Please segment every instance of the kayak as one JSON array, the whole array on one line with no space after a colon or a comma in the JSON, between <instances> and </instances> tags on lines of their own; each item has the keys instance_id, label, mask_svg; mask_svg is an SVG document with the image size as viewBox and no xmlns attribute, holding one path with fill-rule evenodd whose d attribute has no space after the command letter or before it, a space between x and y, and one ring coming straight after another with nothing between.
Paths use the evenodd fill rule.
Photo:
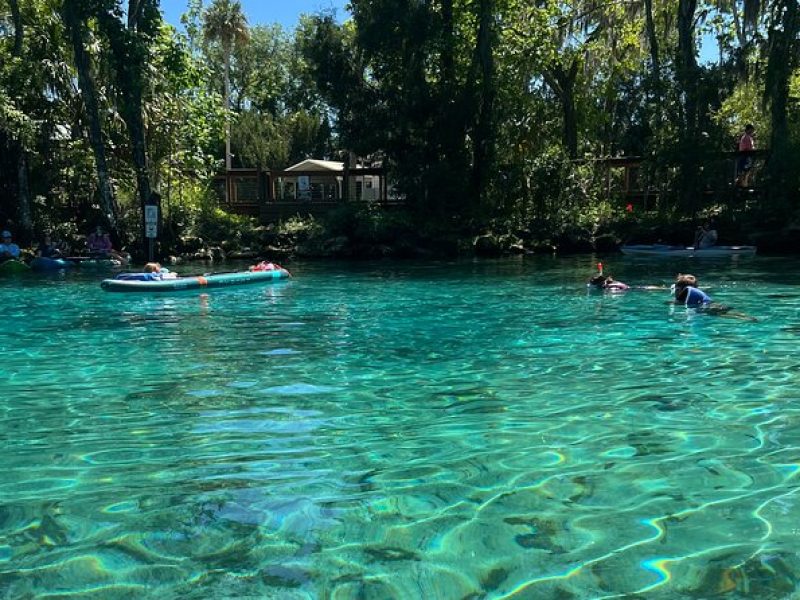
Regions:
<instances>
[{"instance_id":1,"label":"kayak","mask_svg":"<svg viewBox=\"0 0 800 600\"><path fill-rule=\"evenodd\" d=\"M219 273L150 281L127 280L121 279L106 279L101 282L101 287L105 290L111 292L125 292L129 293L142 292L165 293L188 290L199 290L240 285L272 282L290 277L290 273L283 268L269 271L247 271L228 273Z\"/></svg>"},{"instance_id":2,"label":"kayak","mask_svg":"<svg viewBox=\"0 0 800 600\"><path fill-rule=\"evenodd\" d=\"M64 269L72 267L76 265L76 263L62 258L36 257L29 263L30 268L37 271L51 271Z\"/></svg>"},{"instance_id":3,"label":"kayak","mask_svg":"<svg viewBox=\"0 0 800 600\"><path fill-rule=\"evenodd\" d=\"M658 244L652 245L623 245L620 249L623 254L637 256L659 256L682 257L709 257L714 258L718 257L739 256L753 256L756 252L756 246L715 246L704 248L699 248Z\"/></svg>"},{"instance_id":4,"label":"kayak","mask_svg":"<svg viewBox=\"0 0 800 600\"><path fill-rule=\"evenodd\" d=\"M11 259L0 263L0 274L6 275L11 274L17 274L29 272L31 269L27 264L19 260Z\"/></svg>"}]
</instances>

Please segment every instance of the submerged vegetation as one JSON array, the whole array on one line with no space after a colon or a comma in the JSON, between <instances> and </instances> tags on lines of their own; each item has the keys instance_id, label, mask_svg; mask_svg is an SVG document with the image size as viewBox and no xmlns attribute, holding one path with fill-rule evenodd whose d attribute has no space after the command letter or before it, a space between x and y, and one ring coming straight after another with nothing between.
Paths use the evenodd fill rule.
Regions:
<instances>
[{"instance_id":1,"label":"submerged vegetation","mask_svg":"<svg viewBox=\"0 0 800 600\"><path fill-rule=\"evenodd\" d=\"M800 9L796 0L646 0L601 2L584 0L432 0L351 0L349 15L326 13L302 16L294 32L275 25L249 25L238 2L189 0L180 30L162 21L158 0L0 0L0 223L28 243L47 228L71 235L101 222L112 231L117 244L134 246L142 236L141 207L155 190L163 199L162 251L179 251L196 239L272 249L289 242L311 254L415 254L453 252L472 246L490 252L516 248L599 245L630 236L668 237L688 228L688 222L703 212L717 212L729 236L761 235L764 241L790 239L800 206ZM227 166L281 169L307 157L344 160L352 154L382 163L406 207L385 213L371 206L345 206L323 219L297 219L270 228L222 211L213 187L213 176ZM758 149L768 149L755 193L734 189L732 174L720 171L729 189L710 189L715 156L733 151L746 122L756 125ZM642 156L638 177L653 194L654 202L608 192L621 174L605 169L602 157Z\"/></svg>"}]
</instances>

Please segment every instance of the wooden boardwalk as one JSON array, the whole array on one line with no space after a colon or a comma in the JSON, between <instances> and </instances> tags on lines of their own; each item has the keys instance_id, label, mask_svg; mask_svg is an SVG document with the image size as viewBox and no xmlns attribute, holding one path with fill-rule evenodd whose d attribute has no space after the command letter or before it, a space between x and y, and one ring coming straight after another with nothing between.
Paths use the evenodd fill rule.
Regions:
<instances>
[{"instance_id":1,"label":"wooden boardwalk","mask_svg":"<svg viewBox=\"0 0 800 600\"><path fill-rule=\"evenodd\" d=\"M232 213L259 217L262 223L269 223L295 216L322 216L344 205L368 205L390 209L404 204L403 200L392 194L386 180L385 171L381 168L345 168L334 171L293 170L281 171L260 171L256 169L234 169L215 178L219 198L225 208Z\"/></svg>"}]
</instances>

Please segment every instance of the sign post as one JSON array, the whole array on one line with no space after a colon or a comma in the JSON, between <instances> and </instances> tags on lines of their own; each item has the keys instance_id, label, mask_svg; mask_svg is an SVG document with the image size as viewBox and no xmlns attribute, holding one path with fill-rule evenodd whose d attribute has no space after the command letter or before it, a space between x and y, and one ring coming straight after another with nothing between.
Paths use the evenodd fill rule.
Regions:
<instances>
[{"instance_id":1,"label":"sign post","mask_svg":"<svg viewBox=\"0 0 800 600\"><path fill-rule=\"evenodd\" d=\"M145 237L147 239L148 255L148 262L154 262L154 243L158 235L160 216L160 197L157 193L153 193L148 202L144 207Z\"/></svg>"}]
</instances>

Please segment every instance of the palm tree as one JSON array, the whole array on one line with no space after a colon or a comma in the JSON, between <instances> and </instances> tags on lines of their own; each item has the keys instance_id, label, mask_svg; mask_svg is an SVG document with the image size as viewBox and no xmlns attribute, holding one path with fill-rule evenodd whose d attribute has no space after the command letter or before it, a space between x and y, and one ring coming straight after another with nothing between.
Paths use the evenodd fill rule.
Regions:
<instances>
[{"instance_id":1,"label":"palm tree","mask_svg":"<svg viewBox=\"0 0 800 600\"><path fill-rule=\"evenodd\" d=\"M231 56L234 46L246 42L249 36L247 19L242 11L240 0L214 0L204 15L203 31L206 41L212 43L217 42L222 49L224 65L224 100L226 111L230 110L230 68ZM226 140L225 161L226 171L231 170L231 132L230 119L226 116Z\"/></svg>"}]
</instances>

